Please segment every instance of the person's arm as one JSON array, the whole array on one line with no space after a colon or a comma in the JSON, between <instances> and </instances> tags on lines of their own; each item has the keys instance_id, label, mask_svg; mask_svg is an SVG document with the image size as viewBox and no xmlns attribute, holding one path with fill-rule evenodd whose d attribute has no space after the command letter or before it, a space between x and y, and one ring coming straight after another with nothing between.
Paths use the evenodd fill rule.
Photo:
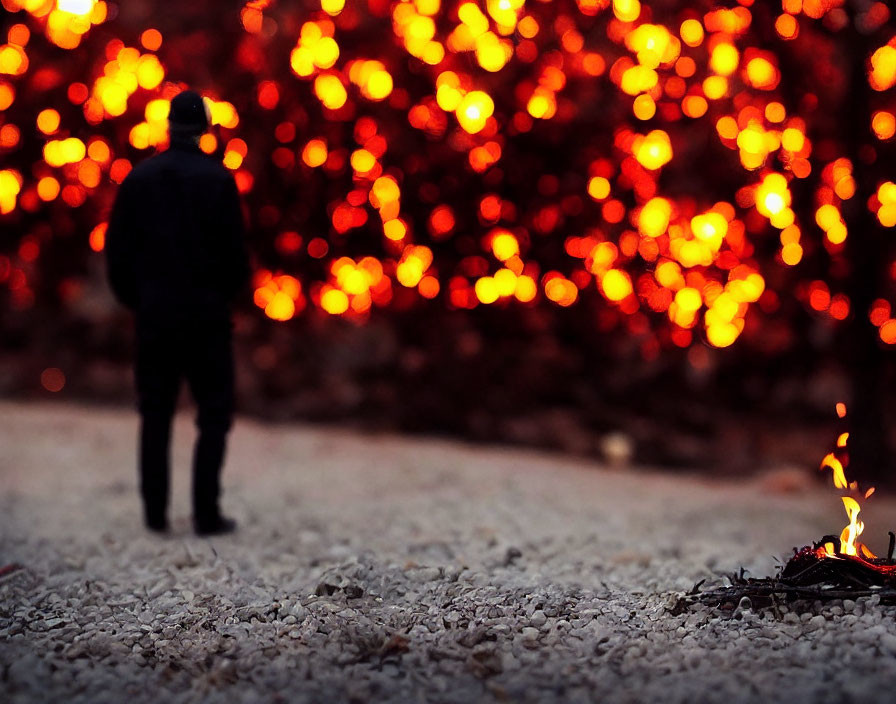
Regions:
<instances>
[{"instance_id":1,"label":"person's arm","mask_svg":"<svg viewBox=\"0 0 896 704\"><path fill-rule=\"evenodd\" d=\"M229 295L233 298L248 282L250 273L249 258L245 240L246 236L244 220L239 193L234 178L229 173L223 181L220 202L223 242L225 248L226 276L226 285Z\"/></svg>"},{"instance_id":2,"label":"person's arm","mask_svg":"<svg viewBox=\"0 0 896 704\"><path fill-rule=\"evenodd\" d=\"M107 275L110 286L118 301L129 308L135 308L137 301L135 232L133 226L135 216L133 186L126 177L119 189L109 219L104 248L106 253Z\"/></svg>"}]
</instances>

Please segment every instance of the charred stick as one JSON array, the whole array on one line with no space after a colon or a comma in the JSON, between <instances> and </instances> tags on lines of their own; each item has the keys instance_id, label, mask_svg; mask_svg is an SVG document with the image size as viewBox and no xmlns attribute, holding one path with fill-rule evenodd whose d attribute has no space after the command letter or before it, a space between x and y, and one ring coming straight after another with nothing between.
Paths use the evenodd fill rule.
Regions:
<instances>
[{"instance_id":1,"label":"charred stick","mask_svg":"<svg viewBox=\"0 0 896 704\"><path fill-rule=\"evenodd\" d=\"M704 603L715 601L730 600L737 600L744 596L762 596L787 595L798 598L821 599L825 600L834 599L852 599L871 596L877 594L883 600L889 600L896 599L896 589L824 589L808 587L794 587L781 584L767 585L754 584L707 591L699 594L685 596L685 600L698 600Z\"/></svg>"},{"instance_id":2,"label":"charred stick","mask_svg":"<svg viewBox=\"0 0 896 704\"><path fill-rule=\"evenodd\" d=\"M688 596L698 595L700 592L700 587L705 583L706 579L705 578L695 583L691 590L688 592Z\"/></svg>"},{"instance_id":3,"label":"charred stick","mask_svg":"<svg viewBox=\"0 0 896 704\"><path fill-rule=\"evenodd\" d=\"M889 544L887 556L887 562L892 564L893 560L894 548L896 548L896 535L893 531L889 531Z\"/></svg>"}]
</instances>

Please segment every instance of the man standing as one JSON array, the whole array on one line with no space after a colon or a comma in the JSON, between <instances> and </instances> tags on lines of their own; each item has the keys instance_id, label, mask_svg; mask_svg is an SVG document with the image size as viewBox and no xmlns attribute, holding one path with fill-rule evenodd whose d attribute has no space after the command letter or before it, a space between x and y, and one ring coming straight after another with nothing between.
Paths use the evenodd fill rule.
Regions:
<instances>
[{"instance_id":1,"label":"man standing","mask_svg":"<svg viewBox=\"0 0 896 704\"><path fill-rule=\"evenodd\" d=\"M219 508L220 476L233 409L234 379L230 311L230 303L247 281L249 272L241 207L234 178L221 163L201 152L198 138L209 128L209 116L202 98L194 91L183 91L172 99L169 116L170 148L135 167L123 181L111 213L106 238L108 280L118 300L136 313L136 381L139 410L142 418L139 460L140 485L147 528L161 533L168 529L169 457L171 423L182 378L186 379L198 409L198 435L193 458L193 519L196 532L204 536L235 531L236 522L222 515Z\"/></svg>"}]
</instances>

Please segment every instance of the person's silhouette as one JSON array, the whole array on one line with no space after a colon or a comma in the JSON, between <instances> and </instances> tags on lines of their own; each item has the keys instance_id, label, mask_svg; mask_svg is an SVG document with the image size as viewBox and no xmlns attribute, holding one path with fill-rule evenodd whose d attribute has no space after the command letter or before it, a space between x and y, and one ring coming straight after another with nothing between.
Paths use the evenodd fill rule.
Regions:
<instances>
[{"instance_id":1,"label":"person's silhouette","mask_svg":"<svg viewBox=\"0 0 896 704\"><path fill-rule=\"evenodd\" d=\"M233 409L234 385L230 303L249 277L242 211L234 178L222 164L199 150L199 138L209 127L209 115L203 99L194 91L184 91L172 98L169 116L170 148L133 168L121 185L110 216L105 242L109 283L118 300L134 311L136 324L136 387L141 418L139 474L147 528L161 532L168 529L169 459L170 429L181 380L185 377L198 407L197 424L199 432L193 459L193 519L196 532L204 535L234 531L236 522L222 515L219 508L220 476Z\"/></svg>"}]
</instances>

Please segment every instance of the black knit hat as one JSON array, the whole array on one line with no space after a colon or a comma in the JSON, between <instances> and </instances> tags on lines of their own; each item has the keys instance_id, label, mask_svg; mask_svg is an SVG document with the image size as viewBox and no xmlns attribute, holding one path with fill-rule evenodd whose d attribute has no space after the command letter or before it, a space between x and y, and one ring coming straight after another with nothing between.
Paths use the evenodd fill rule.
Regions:
<instances>
[{"instance_id":1,"label":"black knit hat","mask_svg":"<svg viewBox=\"0 0 896 704\"><path fill-rule=\"evenodd\" d=\"M182 134L201 134L209 128L209 120L205 105L200 94L190 90L186 90L176 95L172 100L168 118L170 131Z\"/></svg>"}]
</instances>

